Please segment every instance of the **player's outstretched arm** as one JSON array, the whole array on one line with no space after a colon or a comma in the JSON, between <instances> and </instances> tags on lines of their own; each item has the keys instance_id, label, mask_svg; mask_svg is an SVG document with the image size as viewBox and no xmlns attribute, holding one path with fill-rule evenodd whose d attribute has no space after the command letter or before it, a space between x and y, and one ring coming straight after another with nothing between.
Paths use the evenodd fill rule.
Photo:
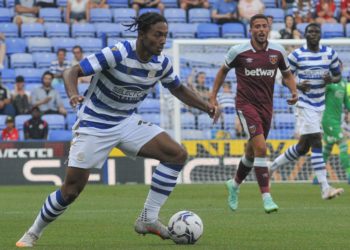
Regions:
<instances>
[{"instance_id":1,"label":"player's outstretched arm","mask_svg":"<svg viewBox=\"0 0 350 250\"><path fill-rule=\"evenodd\" d=\"M209 103L205 101L198 95L187 87L183 85L180 85L179 87L170 90L172 94L184 103L192 107L194 107L207 113L210 117L214 119L214 122L216 122L219 116L219 111L218 107Z\"/></svg>"},{"instance_id":2,"label":"player's outstretched arm","mask_svg":"<svg viewBox=\"0 0 350 250\"><path fill-rule=\"evenodd\" d=\"M78 78L82 76L84 76L83 72L79 64L78 64L74 66L65 70L64 69L63 75L64 83L67 94L70 99L70 104L74 107L75 107L84 100L84 97L79 95L77 84L78 84Z\"/></svg>"},{"instance_id":3,"label":"player's outstretched arm","mask_svg":"<svg viewBox=\"0 0 350 250\"><path fill-rule=\"evenodd\" d=\"M217 99L217 94L222 85L226 78L228 71L231 70L224 65L222 65L218 72L214 81L214 85L212 90L210 94L210 103L213 105L218 106Z\"/></svg>"},{"instance_id":4,"label":"player's outstretched arm","mask_svg":"<svg viewBox=\"0 0 350 250\"><path fill-rule=\"evenodd\" d=\"M294 105L298 100L297 86L296 83L295 78L291 71L289 69L288 71L282 72L283 79L285 84L289 89L291 93L291 98L287 100L287 103L290 105Z\"/></svg>"}]
</instances>

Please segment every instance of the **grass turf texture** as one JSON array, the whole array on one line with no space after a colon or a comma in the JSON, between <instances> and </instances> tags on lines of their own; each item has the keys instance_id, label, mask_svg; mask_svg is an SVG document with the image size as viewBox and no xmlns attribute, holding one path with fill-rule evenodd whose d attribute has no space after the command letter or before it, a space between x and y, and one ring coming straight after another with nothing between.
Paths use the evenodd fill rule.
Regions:
<instances>
[{"instance_id":1,"label":"grass turf texture","mask_svg":"<svg viewBox=\"0 0 350 250\"><path fill-rule=\"evenodd\" d=\"M202 218L204 225L204 233L202 237L195 245L187 246L176 245L171 240L162 240L154 235L140 236L133 231L133 223L140 212L149 188L143 185L127 185L111 187L96 185L89 185L75 203L68 209L66 213L48 227L34 249L66 250L71 249L203 249L339 249L349 249L350 243L349 233L350 227L350 202L349 185L337 183L336 187L345 187L345 194L338 198L326 201L321 200L319 187L309 184L272 184L274 199L280 208L278 213L264 214L262 203L257 184L245 184L241 187L239 207L236 212L231 212L226 203L227 195L224 185L178 185L161 211L161 217L166 223L173 213L186 209L194 211ZM0 249L15 249L15 243L33 221L47 194L55 190L54 186L1 186L0 191Z\"/></svg>"}]
</instances>

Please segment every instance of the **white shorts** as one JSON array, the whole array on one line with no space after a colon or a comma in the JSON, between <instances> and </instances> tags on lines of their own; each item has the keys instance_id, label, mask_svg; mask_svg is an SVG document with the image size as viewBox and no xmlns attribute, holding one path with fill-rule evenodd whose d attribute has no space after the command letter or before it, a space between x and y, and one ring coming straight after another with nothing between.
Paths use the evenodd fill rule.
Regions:
<instances>
[{"instance_id":1,"label":"white shorts","mask_svg":"<svg viewBox=\"0 0 350 250\"><path fill-rule=\"evenodd\" d=\"M39 18L27 16L21 15L16 15L13 20L14 23L16 23L17 19L20 18L21 18L23 23L36 23L38 19Z\"/></svg>"},{"instance_id":2,"label":"white shorts","mask_svg":"<svg viewBox=\"0 0 350 250\"><path fill-rule=\"evenodd\" d=\"M323 111L317 111L310 109L299 107L296 108L297 115L296 130L299 134L299 135L303 135L317 133L321 133L321 123Z\"/></svg>"},{"instance_id":3,"label":"white shorts","mask_svg":"<svg viewBox=\"0 0 350 250\"><path fill-rule=\"evenodd\" d=\"M123 151L129 157L135 158L142 147L144 145L157 135L164 131L163 129L149 122L143 122L141 116L134 114L117 125L113 131L108 130L102 135L94 135L94 129L91 129L91 133L87 133L86 128L82 129L73 129L74 135L70 149L68 163L68 167L76 167L85 169L96 168L101 168L108 156L111 150L116 147Z\"/></svg>"}]
</instances>

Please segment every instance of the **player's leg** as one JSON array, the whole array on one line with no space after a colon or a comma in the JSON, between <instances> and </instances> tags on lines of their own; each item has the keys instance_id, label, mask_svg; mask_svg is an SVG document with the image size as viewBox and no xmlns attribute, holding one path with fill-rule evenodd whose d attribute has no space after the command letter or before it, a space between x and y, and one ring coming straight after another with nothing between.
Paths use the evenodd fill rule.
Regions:
<instances>
[{"instance_id":1,"label":"player's leg","mask_svg":"<svg viewBox=\"0 0 350 250\"><path fill-rule=\"evenodd\" d=\"M346 173L348 182L350 185L350 167L349 163L348 146L347 142L343 137L339 143L340 153L340 158L341 164Z\"/></svg>"}]
</instances>

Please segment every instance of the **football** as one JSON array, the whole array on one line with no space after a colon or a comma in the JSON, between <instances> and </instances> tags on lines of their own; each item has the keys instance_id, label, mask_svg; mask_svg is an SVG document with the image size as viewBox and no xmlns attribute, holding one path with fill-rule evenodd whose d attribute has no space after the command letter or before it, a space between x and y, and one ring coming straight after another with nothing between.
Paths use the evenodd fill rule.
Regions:
<instances>
[{"instance_id":1,"label":"football","mask_svg":"<svg viewBox=\"0 0 350 250\"><path fill-rule=\"evenodd\" d=\"M180 211L173 215L170 219L168 224L168 228L170 235L171 239L177 244L194 244L202 236L203 232L203 224L201 218L196 214L190 211Z\"/></svg>"}]
</instances>

